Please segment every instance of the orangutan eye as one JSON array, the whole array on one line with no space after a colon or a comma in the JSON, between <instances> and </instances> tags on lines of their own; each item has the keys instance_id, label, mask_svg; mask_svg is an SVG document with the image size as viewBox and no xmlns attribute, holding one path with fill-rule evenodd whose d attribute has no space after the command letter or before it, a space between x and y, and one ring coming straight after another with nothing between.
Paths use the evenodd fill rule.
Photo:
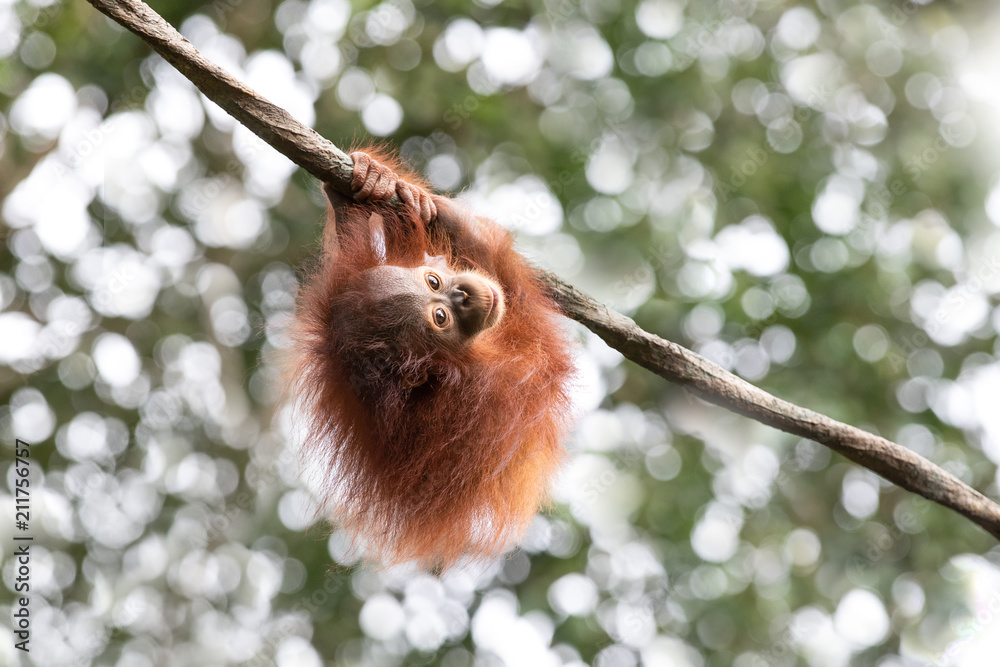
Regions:
<instances>
[{"instance_id":1,"label":"orangutan eye","mask_svg":"<svg viewBox=\"0 0 1000 667\"><path fill-rule=\"evenodd\" d=\"M436 292L441 289L441 280L436 274L432 273L426 273L426 281L429 286L432 290Z\"/></svg>"},{"instance_id":2,"label":"orangutan eye","mask_svg":"<svg viewBox=\"0 0 1000 667\"><path fill-rule=\"evenodd\" d=\"M433 313L435 323L439 328L444 328L447 323L448 319L446 311L442 308L436 308Z\"/></svg>"}]
</instances>

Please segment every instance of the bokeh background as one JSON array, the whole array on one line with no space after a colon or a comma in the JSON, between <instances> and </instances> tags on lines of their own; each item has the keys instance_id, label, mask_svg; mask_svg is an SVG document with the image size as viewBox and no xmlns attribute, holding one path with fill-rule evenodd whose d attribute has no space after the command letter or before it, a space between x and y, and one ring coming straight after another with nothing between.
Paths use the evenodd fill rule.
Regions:
<instances>
[{"instance_id":1,"label":"bokeh background","mask_svg":"<svg viewBox=\"0 0 1000 667\"><path fill-rule=\"evenodd\" d=\"M709 406L628 363L581 327L567 324L578 343L577 426L551 510L537 519L521 547L496 563L465 565L440 577L406 568L361 568L339 531L319 519L295 454L295 430L268 358L281 347L301 265L315 249L323 205L317 183L224 114L137 39L81 1L0 0L0 443L0 665L199 665L692 666L993 665L1000 653L1000 548L965 519L899 490L823 448ZM893 438L995 498L1000 457L1000 45L1000 17L992 2L716 2L588 0L354 3L338 0L174 0L152 4L212 60L344 148L376 138L394 147L438 189L455 192L517 232L524 254L660 335L679 342L784 398ZM15 651L12 627L14 437L32 442L32 652Z\"/></svg>"}]
</instances>

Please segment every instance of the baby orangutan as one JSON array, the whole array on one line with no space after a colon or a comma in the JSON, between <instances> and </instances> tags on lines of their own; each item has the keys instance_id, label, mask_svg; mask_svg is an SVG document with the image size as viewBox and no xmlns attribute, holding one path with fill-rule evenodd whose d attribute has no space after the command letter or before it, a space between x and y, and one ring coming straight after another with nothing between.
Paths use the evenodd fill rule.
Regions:
<instances>
[{"instance_id":1,"label":"baby orangutan","mask_svg":"<svg viewBox=\"0 0 1000 667\"><path fill-rule=\"evenodd\" d=\"M363 152L354 152L353 201L325 186L329 204L321 255L297 296L294 362L290 380L308 418L305 452L325 466L327 507L373 560L388 564L414 560L427 567L448 567L464 556L483 558L502 553L520 537L541 504L563 455L562 441L569 425L567 386L573 374L569 346L555 307L536 282L533 269L514 251L509 233L493 221L476 216L456 201L430 194L396 164L389 167ZM399 210L386 205L394 193L407 205Z\"/></svg>"}]
</instances>

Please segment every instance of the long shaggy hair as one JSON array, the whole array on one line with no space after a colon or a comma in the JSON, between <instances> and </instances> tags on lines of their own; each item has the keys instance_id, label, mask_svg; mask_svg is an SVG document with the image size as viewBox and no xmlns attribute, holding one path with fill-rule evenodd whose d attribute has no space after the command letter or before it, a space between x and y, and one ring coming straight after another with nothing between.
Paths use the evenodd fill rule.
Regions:
<instances>
[{"instance_id":1,"label":"long shaggy hair","mask_svg":"<svg viewBox=\"0 0 1000 667\"><path fill-rule=\"evenodd\" d=\"M298 293L289 380L306 418L305 455L324 464L326 508L373 560L388 564L414 560L427 567L448 567L462 557L484 558L500 554L522 535L538 508L546 502L548 486L564 455L562 445L570 420L567 387L573 373L568 341L557 310L536 282L533 270L513 248L510 235L495 222L479 219L485 249L476 256L454 256L451 241L432 224L428 230L415 214L375 204L347 204L330 208L322 252ZM473 269L493 278L503 288L507 309L501 321L458 350L437 349L389 304L373 299L368 270L384 264L406 267L422 266L425 256L441 256L454 271ZM410 183L419 181L384 154L376 157Z\"/></svg>"}]
</instances>

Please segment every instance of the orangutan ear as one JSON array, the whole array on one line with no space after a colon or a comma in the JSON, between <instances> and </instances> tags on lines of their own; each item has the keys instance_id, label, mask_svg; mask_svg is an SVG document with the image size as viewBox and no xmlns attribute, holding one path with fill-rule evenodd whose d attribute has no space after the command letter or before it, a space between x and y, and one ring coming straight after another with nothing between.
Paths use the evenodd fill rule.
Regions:
<instances>
[{"instance_id":1,"label":"orangutan ear","mask_svg":"<svg viewBox=\"0 0 1000 667\"><path fill-rule=\"evenodd\" d=\"M368 237L373 253L381 264L386 263L386 239L382 216L376 212L370 213L366 219L365 214L355 201L342 194L329 183L324 183L324 192L328 200L327 218L324 233L324 249L333 256L339 252L341 237L348 232L348 228L353 226L357 229L363 228Z\"/></svg>"},{"instance_id":2,"label":"orangutan ear","mask_svg":"<svg viewBox=\"0 0 1000 667\"><path fill-rule=\"evenodd\" d=\"M403 374L402 384L404 387L413 388L421 386L428 381L428 376L426 370L418 372L408 372Z\"/></svg>"}]
</instances>

